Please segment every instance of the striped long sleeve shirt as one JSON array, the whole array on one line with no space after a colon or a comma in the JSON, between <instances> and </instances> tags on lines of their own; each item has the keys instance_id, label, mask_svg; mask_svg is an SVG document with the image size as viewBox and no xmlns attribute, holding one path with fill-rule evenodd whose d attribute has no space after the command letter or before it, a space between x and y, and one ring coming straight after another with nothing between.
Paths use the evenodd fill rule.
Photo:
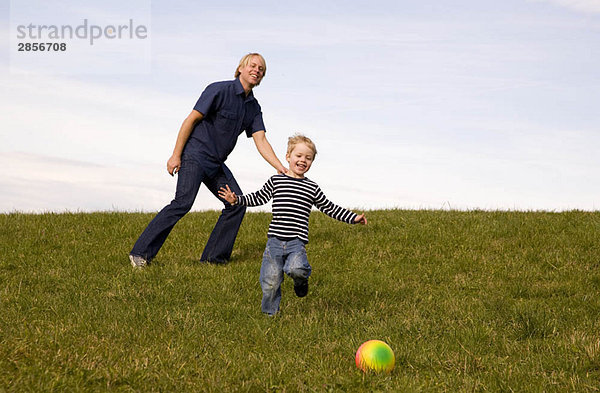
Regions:
<instances>
[{"instance_id":1,"label":"striped long sleeve shirt","mask_svg":"<svg viewBox=\"0 0 600 393\"><path fill-rule=\"evenodd\" d=\"M238 204L246 206L258 206L266 204L271 198L273 199L272 210L272 220L269 226L268 237L276 237L282 240L287 241L297 238L308 244L308 228L310 212L313 205L329 216L340 221L352 224L358 215L329 201L315 182L307 178L297 179L282 174L278 174L271 177L264 185L261 190L250 194L238 196Z\"/></svg>"}]
</instances>

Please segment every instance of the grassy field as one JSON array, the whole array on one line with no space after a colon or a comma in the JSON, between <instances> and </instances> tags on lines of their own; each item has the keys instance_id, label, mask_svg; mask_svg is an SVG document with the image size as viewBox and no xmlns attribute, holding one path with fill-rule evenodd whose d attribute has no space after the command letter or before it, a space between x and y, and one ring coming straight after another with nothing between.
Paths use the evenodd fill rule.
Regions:
<instances>
[{"instance_id":1,"label":"grassy field","mask_svg":"<svg viewBox=\"0 0 600 393\"><path fill-rule=\"evenodd\" d=\"M282 311L275 319L261 315L258 277L269 213L248 213L238 237L232 263L224 266L204 265L197 261L218 212L191 213L178 223L153 265L144 270L134 271L127 260L127 252L153 215L137 213L0 215L0 392L32 391L249 392L350 392L354 391L439 392L592 392L600 389L600 213L408 211L368 211L369 226L349 226L315 212L311 217L311 242L307 249L313 269L308 297L295 298L291 280L284 280ZM396 369L389 375L364 374L354 366L354 354L360 344L369 339L383 339L396 351Z\"/></svg>"}]
</instances>

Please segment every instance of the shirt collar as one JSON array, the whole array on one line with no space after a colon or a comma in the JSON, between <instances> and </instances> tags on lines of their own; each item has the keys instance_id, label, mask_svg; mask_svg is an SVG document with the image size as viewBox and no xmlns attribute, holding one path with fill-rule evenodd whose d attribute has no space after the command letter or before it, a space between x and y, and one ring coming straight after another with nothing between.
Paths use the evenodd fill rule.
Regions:
<instances>
[{"instance_id":1,"label":"shirt collar","mask_svg":"<svg viewBox=\"0 0 600 393\"><path fill-rule=\"evenodd\" d=\"M249 100L254 99L253 93L252 89L246 98L245 93L245 91L238 77L234 81L234 89L236 95L244 95L245 100Z\"/></svg>"}]
</instances>

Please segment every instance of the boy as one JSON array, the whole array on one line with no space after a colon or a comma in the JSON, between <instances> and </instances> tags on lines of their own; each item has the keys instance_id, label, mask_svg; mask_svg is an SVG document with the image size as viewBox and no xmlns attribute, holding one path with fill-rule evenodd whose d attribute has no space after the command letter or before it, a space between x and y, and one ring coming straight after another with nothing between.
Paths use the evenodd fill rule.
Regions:
<instances>
[{"instance_id":1,"label":"boy","mask_svg":"<svg viewBox=\"0 0 600 393\"><path fill-rule=\"evenodd\" d=\"M358 215L334 204L326 198L317 184L303 175L310 169L317 152L314 144L308 137L297 134L289 138L286 159L289 164L288 174L273 175L258 192L245 195L236 195L227 185L220 188L219 195L232 205L257 206L265 204L273 197L272 218L268 232L268 241L264 252L260 275L260 282L263 294L262 303L262 312L272 316L278 312L281 299L281 284L285 273L294 280L294 291L299 298L308 294L308 278L311 273L311 267L308 262L305 246L308 242L308 227L310 211L313 205L332 218L348 223L368 224L364 214Z\"/></svg>"}]
</instances>

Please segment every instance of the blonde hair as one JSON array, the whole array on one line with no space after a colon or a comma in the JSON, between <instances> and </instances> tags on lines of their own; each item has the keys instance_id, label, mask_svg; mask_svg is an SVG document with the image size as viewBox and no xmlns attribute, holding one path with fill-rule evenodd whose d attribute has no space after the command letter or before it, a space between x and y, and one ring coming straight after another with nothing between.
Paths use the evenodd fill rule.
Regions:
<instances>
[{"instance_id":1,"label":"blonde hair","mask_svg":"<svg viewBox=\"0 0 600 393\"><path fill-rule=\"evenodd\" d=\"M292 136L288 138L288 140L287 155L291 154L292 150L294 149L297 144L303 143L307 145L313 152L313 155L316 156L317 154L317 150L315 145L313 141L309 138L299 133L297 133Z\"/></svg>"},{"instance_id":2,"label":"blonde hair","mask_svg":"<svg viewBox=\"0 0 600 393\"><path fill-rule=\"evenodd\" d=\"M267 65L266 67L266 62L262 55L258 53L249 53L243 57L240 61L238 66L235 71L234 75L235 79L239 77L240 73L239 69L248 65L248 64L254 56L256 56L260 58L264 64L263 77L266 75Z\"/></svg>"}]
</instances>

